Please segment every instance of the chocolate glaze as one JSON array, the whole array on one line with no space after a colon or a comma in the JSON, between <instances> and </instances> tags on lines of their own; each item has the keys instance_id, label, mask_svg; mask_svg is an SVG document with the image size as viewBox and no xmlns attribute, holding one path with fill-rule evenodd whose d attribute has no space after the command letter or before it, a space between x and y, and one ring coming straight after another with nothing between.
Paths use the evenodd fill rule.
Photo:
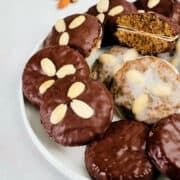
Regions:
<instances>
[{"instance_id":1,"label":"chocolate glaze","mask_svg":"<svg viewBox=\"0 0 180 180\"><path fill-rule=\"evenodd\" d=\"M40 108L40 115L42 124L49 135L58 143L62 144L66 146L71 146L87 144L88 142L92 140L96 137L102 135L106 131L110 124L112 119L113 113L113 101L109 91L105 87L102 83L94 80L85 78L80 78L75 76L71 76L57 81L56 82L53 87L48 90L44 96L42 104ZM69 88L73 83L78 81L83 82L86 87L84 92L75 99L81 100L86 103L93 108L95 112L93 116L89 119L85 119L81 118L74 113L70 106L71 99L67 97L67 93ZM68 105L68 109L66 114L63 120L54 126L50 121L50 116L53 110L61 103L64 103Z\"/></svg>"},{"instance_id":2,"label":"chocolate glaze","mask_svg":"<svg viewBox=\"0 0 180 180\"><path fill-rule=\"evenodd\" d=\"M111 124L110 128L108 130L103 138L95 141L88 145L85 152L85 161L87 169L93 179L100 180L119 179L128 180L132 179L143 180L154 180L154 174L153 167L149 161L145 151L146 147L146 139L148 131L148 127L144 124L139 122L133 121L119 121Z\"/></svg>"},{"instance_id":3,"label":"chocolate glaze","mask_svg":"<svg viewBox=\"0 0 180 180\"><path fill-rule=\"evenodd\" d=\"M149 135L149 142L148 153L153 163L160 172L166 175L170 178L174 180L179 180L180 178L180 114L175 114L163 119L156 124L150 132Z\"/></svg>"},{"instance_id":4,"label":"chocolate glaze","mask_svg":"<svg viewBox=\"0 0 180 180\"><path fill-rule=\"evenodd\" d=\"M174 0L160 0L159 5L158 3L155 7L151 8L147 8L149 7L147 5L149 0L139 0L135 2L136 7L139 9L144 9L146 11L153 11L163 15L170 18L173 21L179 24L180 26L180 3L178 1Z\"/></svg>"},{"instance_id":5,"label":"chocolate glaze","mask_svg":"<svg viewBox=\"0 0 180 180\"><path fill-rule=\"evenodd\" d=\"M135 6L131 3L130 3L125 0L110 0L108 11L104 13L105 15L105 20L103 24L112 24L116 22L116 20L117 16L121 14L132 13L137 12ZM119 5L123 6L124 9L122 13L117 14L116 16L109 16L108 14L111 9ZM97 16L99 13L96 8L96 4L95 6L91 7L88 11L87 13L92 15Z\"/></svg>"},{"instance_id":6,"label":"chocolate glaze","mask_svg":"<svg viewBox=\"0 0 180 180\"><path fill-rule=\"evenodd\" d=\"M101 33L102 29L101 25L96 18L90 15L86 14L77 14L66 17L65 20L64 18L66 25L66 31L64 32L68 32L70 36L70 39L68 45L77 50L84 56L89 56L91 52L93 49L101 39L102 34ZM51 32L45 40L44 43L44 47L54 46L55 45L59 45L59 39L62 33L57 32L55 28L56 27L53 27ZM74 19L75 18L79 16L80 15L84 15L86 18L85 22L80 26L74 29L69 29L69 25Z\"/></svg>"},{"instance_id":7,"label":"chocolate glaze","mask_svg":"<svg viewBox=\"0 0 180 180\"><path fill-rule=\"evenodd\" d=\"M111 45L118 44L118 40L113 36L115 29L112 27L116 24L116 20L118 16L118 15L123 14L129 13L133 13L137 12L136 8L133 4L128 2L125 0L110 0L109 7L108 11L104 13L105 15L105 19L103 23L104 31L104 35L102 45L105 46ZM113 17L108 15L108 12L113 8L118 5L122 5L124 9L125 10L121 13L114 16ZM96 8L96 5L89 9L87 13L93 15L93 16L97 16L99 13Z\"/></svg>"},{"instance_id":8,"label":"chocolate glaze","mask_svg":"<svg viewBox=\"0 0 180 180\"><path fill-rule=\"evenodd\" d=\"M43 73L42 69L41 68L40 63L43 58L49 58L55 65L57 70L64 65L69 64L73 64L76 69L76 73L74 73L78 76L88 77L90 73L89 67L88 66L81 54L74 50L66 46L55 46L57 47L52 47L41 50L31 57L25 67L22 79L23 83L23 90L24 94L29 101L33 104L39 107L40 104L42 100L42 96L39 92L39 88L42 83L48 80L52 79L56 80L58 78L56 77L49 77Z\"/></svg>"}]
</instances>

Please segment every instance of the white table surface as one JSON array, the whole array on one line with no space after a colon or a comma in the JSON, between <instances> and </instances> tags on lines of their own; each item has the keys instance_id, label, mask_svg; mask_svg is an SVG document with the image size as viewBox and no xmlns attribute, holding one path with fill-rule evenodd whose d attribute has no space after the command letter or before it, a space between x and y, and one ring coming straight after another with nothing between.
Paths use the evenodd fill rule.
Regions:
<instances>
[{"instance_id":1,"label":"white table surface","mask_svg":"<svg viewBox=\"0 0 180 180\"><path fill-rule=\"evenodd\" d=\"M32 142L25 128L20 110L19 101L19 89L21 78L21 74L24 66L30 56L33 49L39 41L43 39L48 33L57 18L60 17L77 12L84 11L97 1L95 0L82 0L78 3L70 6L66 9L62 11L57 11L56 8L57 0L0 0L0 180L68 180L63 175L52 167L39 152Z\"/></svg>"}]
</instances>

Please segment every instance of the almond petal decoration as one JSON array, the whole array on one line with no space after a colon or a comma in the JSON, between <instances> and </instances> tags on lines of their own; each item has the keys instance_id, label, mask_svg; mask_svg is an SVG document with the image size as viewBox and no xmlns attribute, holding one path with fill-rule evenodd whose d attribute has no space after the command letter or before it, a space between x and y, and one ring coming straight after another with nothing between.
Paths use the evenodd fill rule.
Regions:
<instances>
[{"instance_id":1,"label":"almond petal decoration","mask_svg":"<svg viewBox=\"0 0 180 180\"><path fill-rule=\"evenodd\" d=\"M77 82L73 83L70 87L68 91L67 96L72 99L77 97L83 93L85 89L85 87L84 83L80 82Z\"/></svg>"},{"instance_id":2,"label":"almond petal decoration","mask_svg":"<svg viewBox=\"0 0 180 180\"><path fill-rule=\"evenodd\" d=\"M55 76L56 72L56 68L53 62L48 58L43 58L40 63L42 71L46 74L44 75L48 75L46 76L51 77Z\"/></svg>"},{"instance_id":3,"label":"almond petal decoration","mask_svg":"<svg viewBox=\"0 0 180 180\"><path fill-rule=\"evenodd\" d=\"M55 125L56 124L57 124L63 120L66 114L67 110L67 105L65 104L61 104L57 106L52 112L50 118L50 122Z\"/></svg>"},{"instance_id":4,"label":"almond petal decoration","mask_svg":"<svg viewBox=\"0 0 180 180\"><path fill-rule=\"evenodd\" d=\"M47 90L48 89L55 83L55 80L48 80L44 82L40 85L39 90L40 95L41 94L44 94Z\"/></svg>"},{"instance_id":5,"label":"almond petal decoration","mask_svg":"<svg viewBox=\"0 0 180 180\"><path fill-rule=\"evenodd\" d=\"M75 99L73 100L72 101L70 105L74 113L81 118L86 119L90 118L94 115L94 111L89 105L84 102L80 100Z\"/></svg>"}]
</instances>

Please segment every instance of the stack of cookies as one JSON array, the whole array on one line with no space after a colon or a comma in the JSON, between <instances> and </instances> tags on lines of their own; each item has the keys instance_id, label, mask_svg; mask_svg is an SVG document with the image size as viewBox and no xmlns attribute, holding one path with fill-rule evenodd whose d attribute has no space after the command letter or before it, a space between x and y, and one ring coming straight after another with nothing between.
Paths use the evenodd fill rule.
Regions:
<instances>
[{"instance_id":1,"label":"stack of cookies","mask_svg":"<svg viewBox=\"0 0 180 180\"><path fill-rule=\"evenodd\" d=\"M92 7L84 14L76 14L57 21L43 44L43 48L31 57L25 67L22 79L24 95L29 102L40 110L40 121L45 130L52 140L59 144L66 146L76 146L87 145L85 153L85 164L92 179L103 180L117 179L122 180L153 180L159 176L159 172L172 179L179 180L180 176L180 87L180 76L178 71L173 65L178 66L178 60L180 56L179 36L180 32L180 3L174 0L140 0L133 4L125 0L100 0L96 5ZM111 46L95 60L91 68L87 63L87 59L101 47ZM172 64L162 58L164 52L171 55ZM118 112L120 121L113 122L113 115Z\"/></svg>"}]
</instances>

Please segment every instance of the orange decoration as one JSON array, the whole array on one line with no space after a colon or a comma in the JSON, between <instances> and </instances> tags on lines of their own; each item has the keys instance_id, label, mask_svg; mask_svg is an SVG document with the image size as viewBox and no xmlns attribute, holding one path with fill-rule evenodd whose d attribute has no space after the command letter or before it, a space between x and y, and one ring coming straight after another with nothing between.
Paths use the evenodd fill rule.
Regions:
<instances>
[{"instance_id":1,"label":"orange decoration","mask_svg":"<svg viewBox=\"0 0 180 180\"><path fill-rule=\"evenodd\" d=\"M58 3L58 8L60 9L64 8L69 5L70 1L71 0L60 0Z\"/></svg>"}]
</instances>

